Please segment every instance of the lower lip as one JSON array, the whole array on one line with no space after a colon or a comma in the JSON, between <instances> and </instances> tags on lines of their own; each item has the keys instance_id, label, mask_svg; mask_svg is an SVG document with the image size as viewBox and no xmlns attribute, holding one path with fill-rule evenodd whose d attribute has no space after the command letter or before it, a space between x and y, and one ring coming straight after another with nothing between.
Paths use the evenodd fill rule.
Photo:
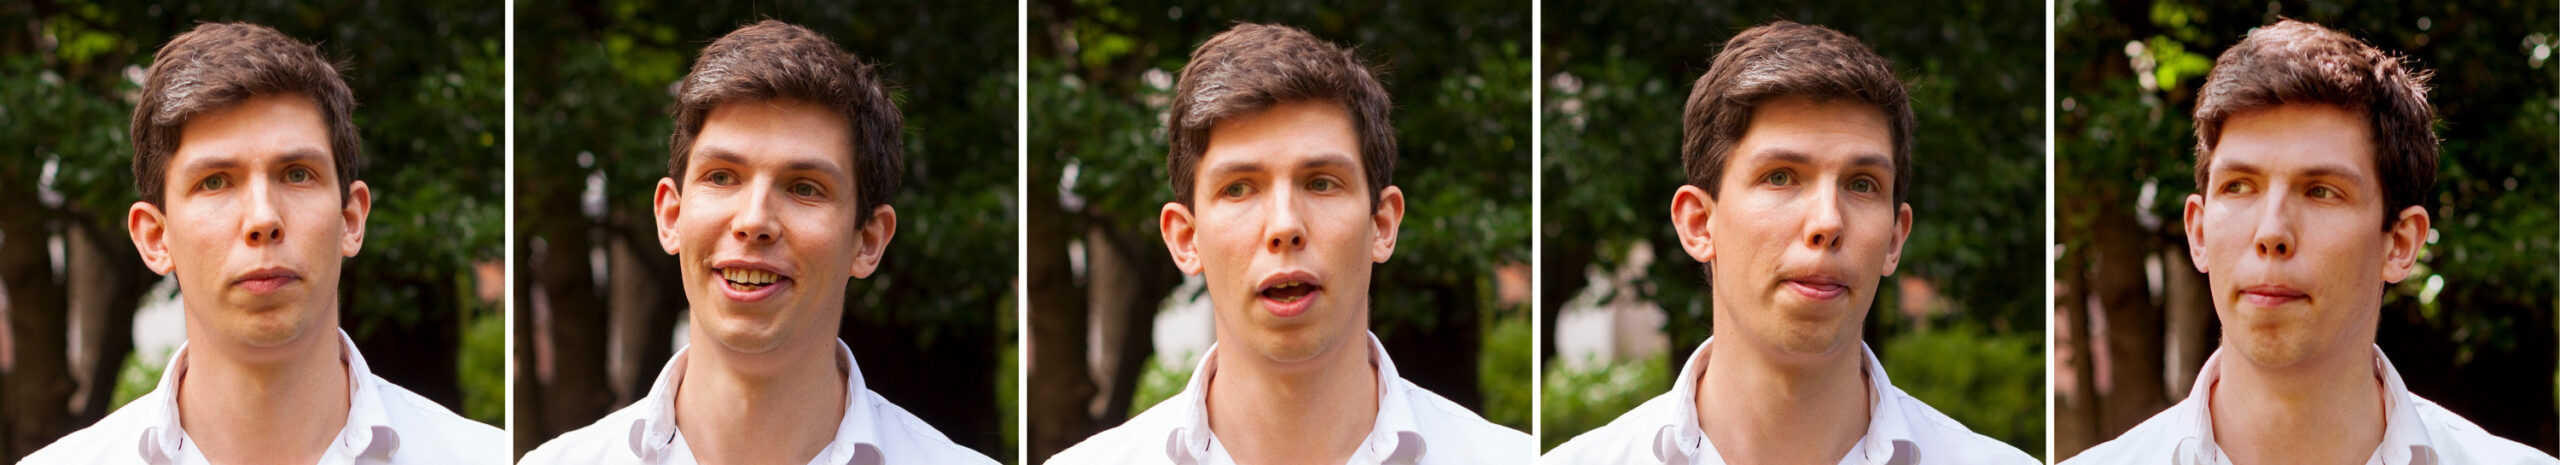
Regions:
<instances>
[{"instance_id":1,"label":"lower lip","mask_svg":"<svg viewBox=\"0 0 2560 465\"><path fill-rule=\"evenodd\" d=\"M236 285L252 293L264 294L276 291L298 280L297 278L287 277L250 279L239 281Z\"/></svg>"},{"instance_id":2,"label":"lower lip","mask_svg":"<svg viewBox=\"0 0 2560 465\"><path fill-rule=\"evenodd\" d=\"M1312 307L1313 302L1322 295L1323 290L1314 290L1300 297L1292 302L1284 302L1268 297L1257 297L1264 308L1274 316L1285 318L1293 317L1303 314Z\"/></svg>"},{"instance_id":3,"label":"lower lip","mask_svg":"<svg viewBox=\"0 0 2560 465\"><path fill-rule=\"evenodd\" d=\"M1811 299L1826 300L1837 298L1845 295L1847 291L1846 286L1836 285L1814 284L1797 281L1786 282L1789 289L1801 296Z\"/></svg>"},{"instance_id":4,"label":"lower lip","mask_svg":"<svg viewBox=\"0 0 2560 465\"><path fill-rule=\"evenodd\" d=\"M2306 296L2288 295L2279 295L2252 293L2243 293L2244 301L2254 306L2267 307L2280 306L2304 300Z\"/></svg>"},{"instance_id":5,"label":"lower lip","mask_svg":"<svg viewBox=\"0 0 2560 465\"><path fill-rule=\"evenodd\" d=\"M722 293L729 300L737 302L758 302L772 297L791 285L793 281L786 279L778 279L774 282L752 290L744 290L727 280L714 276Z\"/></svg>"}]
</instances>

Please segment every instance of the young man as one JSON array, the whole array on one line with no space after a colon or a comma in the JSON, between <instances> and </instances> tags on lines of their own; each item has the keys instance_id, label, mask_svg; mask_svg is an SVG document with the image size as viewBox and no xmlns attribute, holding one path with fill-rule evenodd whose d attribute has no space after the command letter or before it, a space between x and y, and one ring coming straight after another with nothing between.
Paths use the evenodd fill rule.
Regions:
<instances>
[{"instance_id":1,"label":"young man","mask_svg":"<svg viewBox=\"0 0 2560 465\"><path fill-rule=\"evenodd\" d=\"M1831 29L1783 21L1746 30L1729 40L1694 87L1684 110L1682 156L1688 180L1672 197L1671 220L1683 247L1709 271L1716 335L1692 354L1670 391L1550 451L1544 461L1562 464L1834 464L1983 463L2028 464L2037 462L2010 446L1975 433L1894 387L1873 355L1861 342L1862 323L1882 276L1893 274L1912 223L1908 190L1913 117L1903 85L1884 60L1855 39Z\"/></svg>"},{"instance_id":2,"label":"young man","mask_svg":"<svg viewBox=\"0 0 2560 465\"><path fill-rule=\"evenodd\" d=\"M1217 337L1183 391L1113 429L1104 431L1050 458L1052 464L1381 463L1459 464L1526 463L1535 455L1533 440L1403 380L1367 327L1371 266L1391 257L1404 207L1403 194L1391 183L1396 150L1385 91L1363 63L1346 51L1295 28L1243 23L1201 44L1182 71L1169 120L1169 173L1176 199L1163 207L1159 222L1169 252L1183 272L1204 275Z\"/></svg>"},{"instance_id":3,"label":"young man","mask_svg":"<svg viewBox=\"0 0 2560 465\"><path fill-rule=\"evenodd\" d=\"M2192 259L2207 278L2223 331L2223 346L2205 361L2188 398L2117 438L2075 456L2069 463L2442 464L2560 463L2526 446L2487 434L2474 424L2406 390L2397 371L2374 343L2385 287L2410 275L2432 226L2425 200L2432 194L2439 145L2432 129L2433 110L2425 99L2426 74L2352 37L2309 23L2286 20L2256 30L2220 56L2199 95L2196 112L2198 194L2186 197L2183 216Z\"/></svg>"},{"instance_id":4,"label":"young man","mask_svg":"<svg viewBox=\"0 0 2560 465\"><path fill-rule=\"evenodd\" d=\"M900 184L903 122L872 68L813 30L769 20L733 31L705 48L678 90L669 178L659 181L654 202L660 245L679 260L691 317L688 345L667 364L647 397L588 426L562 435L526 455L525 463L628 463L993 464L985 455L955 444L929 425L869 390L848 347L836 338L849 279L867 277L877 269L896 228L896 214L887 203Z\"/></svg>"},{"instance_id":5,"label":"young man","mask_svg":"<svg viewBox=\"0 0 2560 465\"><path fill-rule=\"evenodd\" d=\"M386 463L390 464L505 463L502 431L465 418L374 375L338 323L338 280L343 259L360 251L370 206L370 187L356 179L361 162L358 133L351 123L352 97L340 74L317 49L264 26L236 23L203 24L175 38L156 53L132 120L133 170L142 199L128 209L130 237L151 270L178 279L188 339L172 357L156 388L87 428L63 438L26 459L31 464L150 463Z\"/></svg>"}]
</instances>

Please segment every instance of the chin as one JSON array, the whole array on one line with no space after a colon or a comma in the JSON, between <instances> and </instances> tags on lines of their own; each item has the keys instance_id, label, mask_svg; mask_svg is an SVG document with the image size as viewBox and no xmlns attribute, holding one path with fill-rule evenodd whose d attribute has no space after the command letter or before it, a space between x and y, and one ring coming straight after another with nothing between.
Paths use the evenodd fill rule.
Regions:
<instances>
[{"instance_id":1,"label":"chin","mask_svg":"<svg viewBox=\"0 0 2560 465\"><path fill-rule=\"evenodd\" d=\"M2277 327L2273 328L2242 328L2237 335L2227 342L2252 364L2269 367L2285 367L2292 366L2310 358L2317 344L2300 327Z\"/></svg>"},{"instance_id":2,"label":"chin","mask_svg":"<svg viewBox=\"0 0 2560 465\"><path fill-rule=\"evenodd\" d=\"M235 342L252 347L265 348L280 347L299 339L311 326L310 322L303 318L297 312L285 311L272 311L265 313L246 315L229 325L229 336Z\"/></svg>"},{"instance_id":3,"label":"chin","mask_svg":"<svg viewBox=\"0 0 2560 465\"><path fill-rule=\"evenodd\" d=\"M786 334L783 328L770 320L729 315L720 315L721 321L712 322L707 333L710 339L729 351L750 354L767 353L781 346Z\"/></svg>"}]
</instances>

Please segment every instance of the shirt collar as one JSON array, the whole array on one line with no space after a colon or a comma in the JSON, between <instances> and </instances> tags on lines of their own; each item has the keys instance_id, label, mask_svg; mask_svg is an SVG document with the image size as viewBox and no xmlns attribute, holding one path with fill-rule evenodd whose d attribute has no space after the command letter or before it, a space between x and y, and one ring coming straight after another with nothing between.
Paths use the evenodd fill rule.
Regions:
<instances>
[{"instance_id":1,"label":"shirt collar","mask_svg":"<svg viewBox=\"0 0 2560 465\"><path fill-rule=\"evenodd\" d=\"M377 388L368 382L373 376L366 361L343 329L338 329L337 339L341 347L341 361L347 372L350 404L345 424L331 445L347 457L387 457L399 448L400 440ZM177 402L178 384L188 370L189 343L182 342L167 364L155 388L156 392L165 394L152 403L142 407L158 409L157 424L144 429L139 440L141 455L150 463L176 463L187 440L183 427Z\"/></svg>"},{"instance_id":2,"label":"shirt collar","mask_svg":"<svg viewBox=\"0 0 2560 465\"><path fill-rule=\"evenodd\" d=\"M1852 455L1863 459L1864 463L1902 464L1917 463L1921 455L1907 419L1898 404L1903 398L1892 385L1879 361L1869 348L1861 342L1862 368L1869 386L1869 424ZM1676 398L1675 417L1663 419L1654 441L1655 456L1667 463L1722 463L1721 458L1696 421L1698 409L1695 396L1714 340L1711 336L1708 341L1702 343L1683 366L1670 395Z\"/></svg>"},{"instance_id":3,"label":"shirt collar","mask_svg":"<svg viewBox=\"0 0 2560 465\"><path fill-rule=\"evenodd\" d=\"M2376 344L2373 349L2376 375L2383 384L2386 413L2384 437L2373 458L2384 464L2401 465L2436 465L2439 457L2425 426L2420 420L2414 395L2408 391L2396 368ZM2224 462L2213 428L2210 397L2214 386L2220 379L2220 361L2223 351L2218 348L2207 360L2200 371L2187 399L2181 403L2191 407L2179 422L2189 425L2178 439L2176 456L2179 463L2211 464Z\"/></svg>"},{"instance_id":4,"label":"shirt collar","mask_svg":"<svg viewBox=\"0 0 2560 465\"><path fill-rule=\"evenodd\" d=\"M885 462L876 427L870 420L872 408L866 398L867 387L858 366L847 345L837 339L836 367L846 373L846 407L833 439L811 463L826 464L879 464ZM673 448L678 433L674 401L689 359L689 346L678 351L663 369L647 396L639 402L644 408L631 424L628 445L634 455L647 462L656 462L675 456ZM682 451L684 456L691 456L690 451Z\"/></svg>"},{"instance_id":5,"label":"shirt collar","mask_svg":"<svg viewBox=\"0 0 2560 465\"><path fill-rule=\"evenodd\" d=\"M1427 449L1409 393L1400 387L1404 382L1374 333L1367 333L1368 348L1372 365L1376 371L1378 391L1378 410L1372 430L1364 439L1357 454L1374 457L1383 463L1410 463L1418 459ZM1212 433L1209 426L1205 401L1206 385L1215 375L1218 344L1214 342L1202 356L1184 390L1166 402L1184 407L1176 427L1167 434L1167 457L1180 464L1206 463L1212 455Z\"/></svg>"}]
</instances>

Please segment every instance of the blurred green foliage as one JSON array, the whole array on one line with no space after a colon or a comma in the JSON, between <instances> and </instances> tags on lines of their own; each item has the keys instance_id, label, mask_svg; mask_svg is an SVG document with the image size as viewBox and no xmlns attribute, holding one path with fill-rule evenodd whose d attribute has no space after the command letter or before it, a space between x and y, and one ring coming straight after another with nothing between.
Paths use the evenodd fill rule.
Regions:
<instances>
[{"instance_id":1,"label":"blurred green foliage","mask_svg":"<svg viewBox=\"0 0 2560 465\"><path fill-rule=\"evenodd\" d=\"M1584 291L1586 269L1627 267L1632 246L1650 243L1651 265L1632 290L1667 310L1673 354L1659 363L1679 362L1708 336L1712 303L1701 266L1677 245L1668 218L1670 196L1684 181L1679 152L1683 101L1724 41L1741 30L1782 19L1836 29L1861 40L1893 64L1908 86L1916 123L1909 199L1915 220L1896 275L1886 278L1866 322L1866 341L1888 365L1909 367L1891 373L1906 390L1925 377L1911 371L1964 370L1961 359L2042 359L2045 282L2040 264L2045 163L2042 26L2037 17L2042 1L1994 0L1949 4L1926 2L1801 2L1698 5L1670 0L1598 1L1545 1L1542 66L1543 154L1542 284L1550 322L1563 302ZM1925 400L1979 433L2005 439L2022 450L2042 451L2041 392L2039 362L2014 373L1973 372L1971 383L2014 383ZM1551 445L1605 423L1615 413L1573 411L1559 416L1557 408L1632 406L1671 387L1668 374L1649 389L1626 391L1555 389L1560 376L1598 376L1549 371L1544 435ZM1982 334L1965 358L1942 360L1896 353L1894 340L1941 326L1969 326ZM1935 300L1907 303L1896 281L1913 278L1934 290ZM1560 401L1558 394L1627 395ZM1930 310L1918 319L1898 310L1907 305ZM2034 342L2023 346L1990 342L2011 339Z\"/></svg>"},{"instance_id":2,"label":"blurred green foliage","mask_svg":"<svg viewBox=\"0 0 2560 465\"><path fill-rule=\"evenodd\" d=\"M2046 362L2041 348L2045 337L2039 333L1989 334L1975 324L1958 323L1892 335L1880 351L1897 355L1882 361L1888 378L1899 389L1950 417L1962 419L1968 428L2028 451L2030 455L2043 457Z\"/></svg>"},{"instance_id":3,"label":"blurred green foliage","mask_svg":"<svg viewBox=\"0 0 2560 465\"><path fill-rule=\"evenodd\" d=\"M1486 420L1523 431L1532 431L1533 408L1532 395L1537 382L1533 367L1524 361L1532 360L1535 355L1533 345L1535 337L1529 315L1522 314L1494 319L1484 338L1486 345L1477 362L1481 389L1485 400L1483 415Z\"/></svg>"},{"instance_id":4,"label":"blurred green foliage","mask_svg":"<svg viewBox=\"0 0 2560 465\"><path fill-rule=\"evenodd\" d=\"M1603 426L1648 400L1666 393L1676 380L1672 361L1667 354L1616 363L1591 363L1579 368L1555 361L1550 362L1542 379L1540 412L1544 426L1541 436L1541 451L1549 450L1580 434Z\"/></svg>"}]
</instances>

